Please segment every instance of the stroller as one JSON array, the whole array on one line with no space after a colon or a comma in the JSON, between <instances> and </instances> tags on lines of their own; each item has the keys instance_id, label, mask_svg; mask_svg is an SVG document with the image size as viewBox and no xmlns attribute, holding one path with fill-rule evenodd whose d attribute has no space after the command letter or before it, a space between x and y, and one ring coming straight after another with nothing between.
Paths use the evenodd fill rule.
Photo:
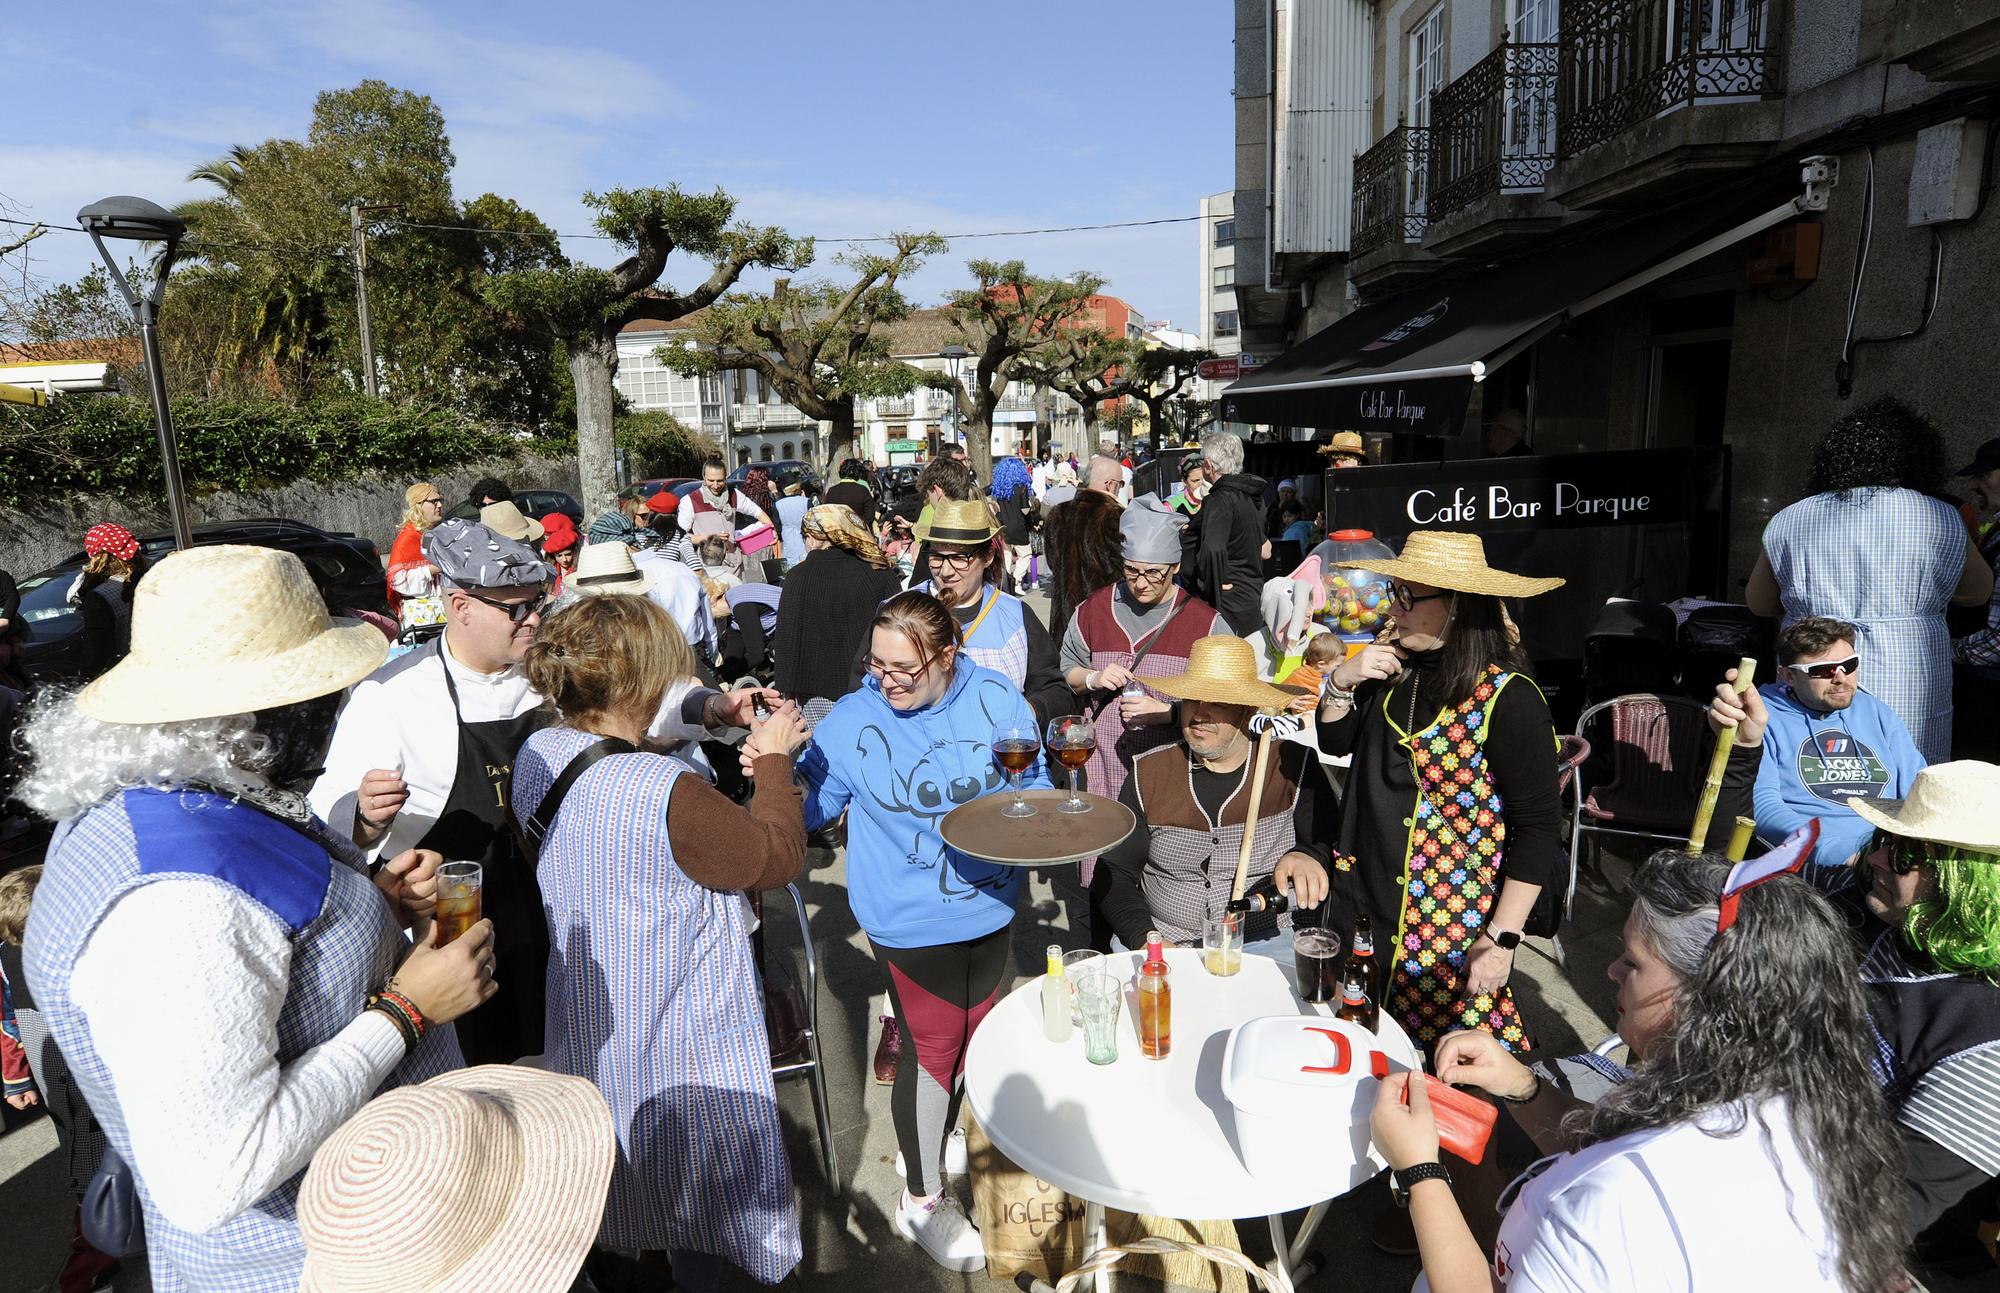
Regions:
<instances>
[{"instance_id":1,"label":"stroller","mask_svg":"<svg viewBox=\"0 0 2000 1293\"><path fill-rule=\"evenodd\" d=\"M1606 601L1584 642L1583 658L1583 707L1632 693L1675 693L1681 667L1674 611L1660 603L1621 599Z\"/></svg>"}]
</instances>

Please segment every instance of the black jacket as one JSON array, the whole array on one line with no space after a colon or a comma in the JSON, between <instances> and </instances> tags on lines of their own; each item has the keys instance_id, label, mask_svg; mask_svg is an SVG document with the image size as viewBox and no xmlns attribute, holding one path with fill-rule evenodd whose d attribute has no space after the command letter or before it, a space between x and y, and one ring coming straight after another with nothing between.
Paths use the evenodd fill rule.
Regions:
<instances>
[{"instance_id":1,"label":"black jacket","mask_svg":"<svg viewBox=\"0 0 2000 1293\"><path fill-rule=\"evenodd\" d=\"M1261 592L1264 583L1262 549L1265 540L1263 497L1266 482L1259 476L1240 473L1224 476L1214 484L1203 502L1194 591L1218 610L1236 634L1249 637L1261 628Z\"/></svg>"},{"instance_id":2,"label":"black jacket","mask_svg":"<svg viewBox=\"0 0 2000 1293\"><path fill-rule=\"evenodd\" d=\"M781 691L800 698L821 697L837 699L855 688L852 659L865 652L869 628L881 603L901 590L900 574L894 569L880 570L843 548L816 549L788 571L783 582L774 641L775 685Z\"/></svg>"}]
</instances>

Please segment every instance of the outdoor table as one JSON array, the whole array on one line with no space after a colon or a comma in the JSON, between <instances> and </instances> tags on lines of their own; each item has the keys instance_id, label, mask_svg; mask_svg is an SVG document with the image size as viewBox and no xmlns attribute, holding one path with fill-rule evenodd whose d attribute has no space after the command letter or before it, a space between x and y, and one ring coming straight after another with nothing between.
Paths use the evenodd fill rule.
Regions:
<instances>
[{"instance_id":1,"label":"outdoor table","mask_svg":"<svg viewBox=\"0 0 2000 1293\"><path fill-rule=\"evenodd\" d=\"M1287 1014L1331 1016L1337 1003L1307 1005L1294 993L1292 968L1266 956L1244 954L1238 975L1218 978L1205 971L1198 948L1166 950L1173 993L1170 1055L1149 1060L1140 1053L1132 978L1144 953L1111 953L1107 968L1129 982L1119 1024L1119 1058L1101 1067L1087 1062L1080 1028L1068 1043L1052 1044L1042 1034L1040 976L1030 978L995 1006L969 1043L965 1075L967 1101L990 1141L1024 1170L1086 1202L1086 1256L1105 1246L1105 1208L1185 1220L1264 1216L1276 1256L1270 1265L1290 1282L1332 1200L1371 1179L1387 1166L1373 1148L1364 1116L1349 1137L1319 1143L1280 1169L1249 1173L1238 1154L1234 1112L1221 1090L1223 1053L1233 1027L1253 1018ZM1421 1069L1419 1054L1399 1025L1384 1012L1377 1037L1394 1070ZM1286 1239L1283 1213L1307 1209L1296 1239Z\"/></svg>"},{"instance_id":2,"label":"outdoor table","mask_svg":"<svg viewBox=\"0 0 2000 1293\"><path fill-rule=\"evenodd\" d=\"M1023 799L1038 810L1033 817L1009 818L1001 812L1014 800L1010 790L977 798L951 811L939 823L939 834L948 845L972 857L1002 866L1036 867L1073 862L1104 853L1123 841L1136 827L1136 814L1119 802L1093 794L1083 794L1093 811L1073 814L1059 812L1056 807L1070 797L1066 789L1024 789Z\"/></svg>"}]
</instances>

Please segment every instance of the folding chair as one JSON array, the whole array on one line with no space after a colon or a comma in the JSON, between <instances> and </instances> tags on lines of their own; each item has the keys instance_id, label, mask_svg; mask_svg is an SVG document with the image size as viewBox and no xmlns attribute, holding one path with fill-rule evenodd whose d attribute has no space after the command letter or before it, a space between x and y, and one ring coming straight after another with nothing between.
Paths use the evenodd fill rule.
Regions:
<instances>
[{"instance_id":1,"label":"folding chair","mask_svg":"<svg viewBox=\"0 0 2000 1293\"><path fill-rule=\"evenodd\" d=\"M1559 737L1557 763L1559 800L1569 790L1579 767L1589 756L1591 749L1590 743L1577 735ZM1573 907L1578 877L1578 867L1576 841L1573 836L1563 854L1567 873L1564 879L1566 893L1559 915L1557 931L1549 937L1558 967L1567 969L1567 955L1560 938L1560 927Z\"/></svg>"},{"instance_id":2,"label":"folding chair","mask_svg":"<svg viewBox=\"0 0 2000 1293\"><path fill-rule=\"evenodd\" d=\"M1592 779L1593 767L1577 768L1571 838L1578 868L1584 863L1584 837L1605 835L1683 843L1693 816L1704 771L1699 757L1707 720L1703 706L1685 697L1639 692L1614 698L1585 708L1574 733L1602 757L1592 763L1608 766L1609 775L1599 782Z\"/></svg>"},{"instance_id":3,"label":"folding chair","mask_svg":"<svg viewBox=\"0 0 2000 1293\"><path fill-rule=\"evenodd\" d=\"M830 1103L824 1071L818 1022L819 978L817 959L803 895L795 883L784 886L796 913L803 955L805 981L802 990L794 983L779 983L767 972L765 978L765 1016L770 1040L773 1077L780 1081L803 1076L809 1079L826 1181L835 1197L843 1192L830 1116Z\"/></svg>"}]
</instances>

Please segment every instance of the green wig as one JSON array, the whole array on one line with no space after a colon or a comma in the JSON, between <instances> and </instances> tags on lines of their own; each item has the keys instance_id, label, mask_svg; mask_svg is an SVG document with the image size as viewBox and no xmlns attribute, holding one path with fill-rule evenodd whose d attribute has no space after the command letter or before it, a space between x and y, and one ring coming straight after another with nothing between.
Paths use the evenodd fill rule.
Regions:
<instances>
[{"instance_id":1,"label":"green wig","mask_svg":"<svg viewBox=\"0 0 2000 1293\"><path fill-rule=\"evenodd\" d=\"M1913 904L1905 916L1902 932L1905 942L1943 972L1974 974L2000 984L2000 854L1904 837L1895 839L1895 846L1908 860L1922 863L1936 878L1936 893Z\"/></svg>"}]
</instances>

